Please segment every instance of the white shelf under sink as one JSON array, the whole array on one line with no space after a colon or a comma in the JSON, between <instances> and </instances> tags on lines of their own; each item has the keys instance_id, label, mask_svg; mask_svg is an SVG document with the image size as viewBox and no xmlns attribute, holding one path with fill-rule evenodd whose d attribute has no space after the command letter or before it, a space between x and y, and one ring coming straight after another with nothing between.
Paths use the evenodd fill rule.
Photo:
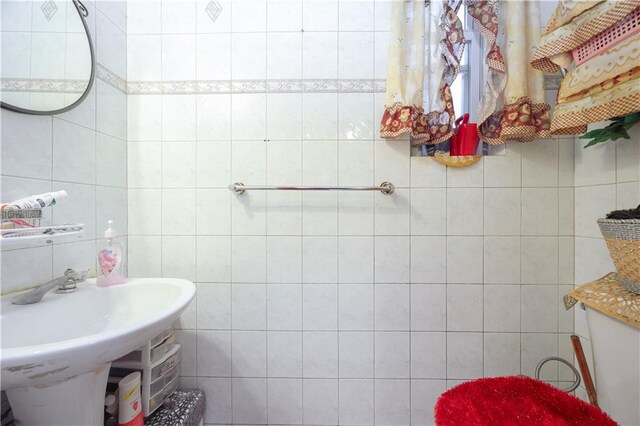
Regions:
<instances>
[{"instance_id":1,"label":"white shelf under sink","mask_svg":"<svg viewBox=\"0 0 640 426\"><path fill-rule=\"evenodd\" d=\"M5 229L0 230L0 245L2 249L13 249L24 248L48 244L73 241L81 238L84 232L84 224L64 224L66 225L46 226L27 228Z\"/></svg>"}]
</instances>

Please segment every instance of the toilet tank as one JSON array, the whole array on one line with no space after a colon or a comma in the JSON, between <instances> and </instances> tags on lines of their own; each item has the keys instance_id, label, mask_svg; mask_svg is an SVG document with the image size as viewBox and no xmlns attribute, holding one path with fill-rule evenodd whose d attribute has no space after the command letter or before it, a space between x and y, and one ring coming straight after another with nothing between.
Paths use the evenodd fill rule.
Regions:
<instances>
[{"instance_id":1,"label":"toilet tank","mask_svg":"<svg viewBox=\"0 0 640 426\"><path fill-rule=\"evenodd\" d=\"M617 422L622 425L640 425L640 329L634 327L586 306L587 318L591 341L595 374L595 384L597 392L599 406Z\"/></svg>"}]
</instances>

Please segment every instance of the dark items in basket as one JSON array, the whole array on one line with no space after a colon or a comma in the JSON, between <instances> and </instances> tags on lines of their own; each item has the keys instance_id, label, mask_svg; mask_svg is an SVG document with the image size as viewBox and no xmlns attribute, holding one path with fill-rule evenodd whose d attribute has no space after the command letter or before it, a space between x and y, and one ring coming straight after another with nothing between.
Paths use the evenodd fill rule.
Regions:
<instances>
[{"instance_id":1,"label":"dark items in basket","mask_svg":"<svg viewBox=\"0 0 640 426\"><path fill-rule=\"evenodd\" d=\"M621 220L628 219L640 219L640 204L638 207L634 209L618 210L610 212L606 216L607 219Z\"/></svg>"}]
</instances>

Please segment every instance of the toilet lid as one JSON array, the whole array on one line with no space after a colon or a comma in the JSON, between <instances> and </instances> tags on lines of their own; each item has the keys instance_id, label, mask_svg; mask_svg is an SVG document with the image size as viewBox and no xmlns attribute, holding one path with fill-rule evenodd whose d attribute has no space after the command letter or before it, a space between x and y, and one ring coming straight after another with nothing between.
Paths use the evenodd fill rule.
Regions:
<instances>
[{"instance_id":1,"label":"toilet lid","mask_svg":"<svg viewBox=\"0 0 640 426\"><path fill-rule=\"evenodd\" d=\"M601 410L561 390L546 383L526 377L514 377L505 377L484 378L463 383L442 394L439 398L434 409L436 426L495 426L499 425L528 426L592 425L605 426L617 424Z\"/></svg>"}]
</instances>

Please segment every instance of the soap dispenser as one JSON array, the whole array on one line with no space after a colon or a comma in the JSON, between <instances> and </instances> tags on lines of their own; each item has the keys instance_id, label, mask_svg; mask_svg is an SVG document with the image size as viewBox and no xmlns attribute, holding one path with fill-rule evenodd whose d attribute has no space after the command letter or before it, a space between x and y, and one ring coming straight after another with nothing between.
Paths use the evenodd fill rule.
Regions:
<instances>
[{"instance_id":1,"label":"soap dispenser","mask_svg":"<svg viewBox=\"0 0 640 426\"><path fill-rule=\"evenodd\" d=\"M113 225L113 220L108 220L108 228L104 234L107 244L99 251L97 257L98 267L97 286L107 286L117 284L121 284L125 282L124 271L124 250L122 244L116 239L117 235Z\"/></svg>"}]
</instances>

